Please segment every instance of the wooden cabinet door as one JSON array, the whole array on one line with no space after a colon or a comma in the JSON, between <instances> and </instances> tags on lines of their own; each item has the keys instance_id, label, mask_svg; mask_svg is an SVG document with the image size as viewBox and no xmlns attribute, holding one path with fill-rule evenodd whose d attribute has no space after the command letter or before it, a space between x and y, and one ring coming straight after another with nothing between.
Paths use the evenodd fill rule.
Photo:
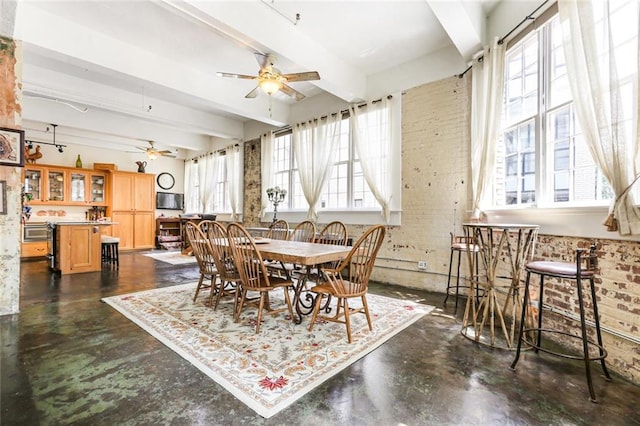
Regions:
<instances>
[{"instance_id":1,"label":"wooden cabinet door","mask_svg":"<svg viewBox=\"0 0 640 426\"><path fill-rule=\"evenodd\" d=\"M134 248L134 237L133 239L134 222L133 218L134 216L132 212L112 212L112 220L114 223L111 227L113 237L117 237L120 239L119 244L119 249L123 250L132 249Z\"/></svg>"},{"instance_id":2,"label":"wooden cabinet door","mask_svg":"<svg viewBox=\"0 0 640 426\"><path fill-rule=\"evenodd\" d=\"M34 166L30 166L24 168L24 186L26 194L30 194L31 198L30 202L34 204L40 204L45 202L45 169Z\"/></svg>"},{"instance_id":3,"label":"wooden cabinet door","mask_svg":"<svg viewBox=\"0 0 640 426\"><path fill-rule=\"evenodd\" d=\"M69 176L69 182L70 188L68 192L69 196L68 202L72 203L87 204L88 200L89 184L89 176L86 172L80 171L70 171Z\"/></svg>"},{"instance_id":4,"label":"wooden cabinet door","mask_svg":"<svg viewBox=\"0 0 640 426\"><path fill-rule=\"evenodd\" d=\"M134 190L133 209L137 211L153 211L155 208L154 204L155 200L155 176L151 174L139 174L134 176Z\"/></svg>"},{"instance_id":5,"label":"wooden cabinet door","mask_svg":"<svg viewBox=\"0 0 640 426\"><path fill-rule=\"evenodd\" d=\"M62 274L96 271L101 270L101 247L99 227L91 225L74 225L72 226L59 226L60 245L59 250L60 269Z\"/></svg>"},{"instance_id":6,"label":"wooden cabinet door","mask_svg":"<svg viewBox=\"0 0 640 426\"><path fill-rule=\"evenodd\" d=\"M134 208L133 202L134 194L134 175L126 173L113 173L112 178L111 192L112 202L111 210L120 211L133 210Z\"/></svg>"},{"instance_id":7,"label":"wooden cabinet door","mask_svg":"<svg viewBox=\"0 0 640 426\"><path fill-rule=\"evenodd\" d=\"M134 248L140 249L141 248L153 248L155 244L155 232L155 221L153 212L140 212L136 211L134 215L133 227L134 231Z\"/></svg>"}]
</instances>

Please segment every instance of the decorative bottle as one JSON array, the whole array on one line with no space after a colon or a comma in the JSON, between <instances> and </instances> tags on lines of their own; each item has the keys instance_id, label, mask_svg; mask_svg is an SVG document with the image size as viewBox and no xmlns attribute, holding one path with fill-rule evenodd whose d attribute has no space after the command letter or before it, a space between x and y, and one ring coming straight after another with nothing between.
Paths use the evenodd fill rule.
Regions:
<instances>
[{"instance_id":1,"label":"decorative bottle","mask_svg":"<svg viewBox=\"0 0 640 426\"><path fill-rule=\"evenodd\" d=\"M78 154L75 166L78 168L82 168L82 161L80 155L81 154Z\"/></svg>"}]
</instances>

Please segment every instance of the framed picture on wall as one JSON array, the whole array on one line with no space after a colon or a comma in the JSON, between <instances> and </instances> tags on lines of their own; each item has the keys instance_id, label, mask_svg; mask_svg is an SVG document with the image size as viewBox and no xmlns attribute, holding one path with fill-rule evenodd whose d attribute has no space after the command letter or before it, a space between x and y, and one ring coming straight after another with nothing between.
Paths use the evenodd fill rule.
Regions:
<instances>
[{"instance_id":1,"label":"framed picture on wall","mask_svg":"<svg viewBox=\"0 0 640 426\"><path fill-rule=\"evenodd\" d=\"M23 167L25 162L25 132L22 130L0 127L0 165Z\"/></svg>"},{"instance_id":2,"label":"framed picture on wall","mask_svg":"<svg viewBox=\"0 0 640 426\"><path fill-rule=\"evenodd\" d=\"M1 182L0 180L0 215L6 215L7 213L7 204L6 185L6 181L2 180Z\"/></svg>"}]
</instances>

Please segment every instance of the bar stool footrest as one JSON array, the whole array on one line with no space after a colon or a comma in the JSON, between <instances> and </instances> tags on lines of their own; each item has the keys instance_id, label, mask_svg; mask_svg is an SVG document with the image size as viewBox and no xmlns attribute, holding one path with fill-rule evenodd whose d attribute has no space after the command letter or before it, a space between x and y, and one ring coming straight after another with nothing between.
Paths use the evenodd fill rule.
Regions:
<instances>
[{"instance_id":1,"label":"bar stool footrest","mask_svg":"<svg viewBox=\"0 0 640 426\"><path fill-rule=\"evenodd\" d=\"M579 360L585 360L584 355L572 355L565 353L556 352L552 350L539 346L535 343L528 340L525 336L527 332L537 332L542 333L542 332L558 334L577 339L582 341L582 337L574 334L558 330L539 328L525 328L522 332L522 342L534 349L556 356L568 359ZM587 343L593 347L595 347L602 351L602 355L598 355L593 357L589 356L589 360L593 361L605 359L608 355L606 349L602 346L595 342L587 339Z\"/></svg>"}]
</instances>

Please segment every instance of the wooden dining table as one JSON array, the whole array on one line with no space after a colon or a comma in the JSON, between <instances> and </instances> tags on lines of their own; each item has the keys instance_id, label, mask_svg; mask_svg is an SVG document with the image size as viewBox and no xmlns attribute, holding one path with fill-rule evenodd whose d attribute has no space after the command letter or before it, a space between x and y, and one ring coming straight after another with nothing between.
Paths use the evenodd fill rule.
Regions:
<instances>
[{"instance_id":1,"label":"wooden dining table","mask_svg":"<svg viewBox=\"0 0 640 426\"><path fill-rule=\"evenodd\" d=\"M295 264L301 267L300 274L295 286L295 293L293 303L295 309L298 316L296 320L297 323L301 322L302 316L310 314L314 304L314 299L312 294L307 293L303 300L302 294L305 289L307 281L309 277L308 270L314 266L329 262L339 261L343 259L348 255L352 248L351 246L343 245L335 245L283 240L275 240L255 237L254 241L263 259Z\"/></svg>"}]
</instances>

